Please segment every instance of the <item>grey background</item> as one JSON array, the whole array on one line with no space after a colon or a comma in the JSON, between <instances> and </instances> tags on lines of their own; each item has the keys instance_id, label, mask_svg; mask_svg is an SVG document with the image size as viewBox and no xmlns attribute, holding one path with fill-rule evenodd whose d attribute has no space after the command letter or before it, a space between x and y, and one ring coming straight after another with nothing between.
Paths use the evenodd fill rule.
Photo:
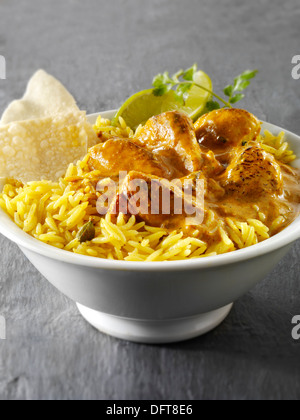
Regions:
<instances>
[{"instance_id":1,"label":"grey background","mask_svg":"<svg viewBox=\"0 0 300 420\"><path fill-rule=\"evenodd\" d=\"M7 318L7 341L0 341L0 399L215 399L295 399L300 397L300 345L291 339L291 317L300 313L299 291L300 243L295 244L290 253L264 281L237 303L225 323L213 333L186 343L167 346L147 346L128 343L98 333L80 317L74 304L51 287L23 256L16 246L0 237L0 313ZM237 74L248 68L257 68L261 71L242 105L262 118L300 133L300 82L291 79L292 57L299 53L299 31L300 9L299 0L264 0L258 1L218 0L23 0L0 0L0 53L7 59L7 81L0 80L0 113L11 100L22 96L27 81L35 70L42 67L59 78L75 96L80 106L90 112L117 108L128 95L150 86L153 75L164 70L176 71L195 62L212 76L216 89L221 89Z\"/></svg>"}]
</instances>

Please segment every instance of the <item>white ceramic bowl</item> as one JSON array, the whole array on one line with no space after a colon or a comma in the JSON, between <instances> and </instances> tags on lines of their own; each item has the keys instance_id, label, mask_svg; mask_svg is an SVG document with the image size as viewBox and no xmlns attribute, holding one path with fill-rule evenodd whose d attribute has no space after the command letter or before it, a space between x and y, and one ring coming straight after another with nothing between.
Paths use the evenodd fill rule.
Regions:
<instances>
[{"instance_id":1,"label":"white ceramic bowl","mask_svg":"<svg viewBox=\"0 0 300 420\"><path fill-rule=\"evenodd\" d=\"M81 313L92 325L104 332L114 336L132 341L150 343L163 343L179 341L192 338L205 333L219 325L227 316L234 302L266 276L287 253L294 241L300 238L300 217L282 232L266 241L246 249L223 255L198 260L148 263L104 260L75 254L60 250L40 242L20 230L4 212L0 209L0 232L5 236L17 244L31 262L57 289L76 302ZM284 130L292 148L300 157L300 137ZM276 135L283 129L264 122L263 129L268 129ZM112 111L101 114L109 119L112 115ZM91 115L90 120L94 122L96 115ZM294 165L300 168L300 159Z\"/></svg>"}]
</instances>

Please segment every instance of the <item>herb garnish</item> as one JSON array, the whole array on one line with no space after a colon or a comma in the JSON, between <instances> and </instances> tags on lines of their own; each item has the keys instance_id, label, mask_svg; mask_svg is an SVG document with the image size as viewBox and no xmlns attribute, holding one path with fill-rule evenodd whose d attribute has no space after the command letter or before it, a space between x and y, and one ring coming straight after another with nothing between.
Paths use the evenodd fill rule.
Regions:
<instances>
[{"instance_id":1,"label":"herb garnish","mask_svg":"<svg viewBox=\"0 0 300 420\"><path fill-rule=\"evenodd\" d=\"M193 86L196 86L210 93L215 100L208 101L206 105L207 110L210 111L221 108L221 103L225 107L232 108L232 105L242 100L245 96L242 92L250 85L251 81L256 75L258 71L256 70L247 70L235 78L233 84L226 87L223 91L228 98L228 100L223 99L221 96L203 86L198 84L194 81L194 77L199 68L196 64L187 70L181 70L172 76L167 72L158 75L154 78L153 83L154 88L153 92L155 96L162 96L173 90L176 100L183 105L185 105L185 103Z\"/></svg>"}]
</instances>

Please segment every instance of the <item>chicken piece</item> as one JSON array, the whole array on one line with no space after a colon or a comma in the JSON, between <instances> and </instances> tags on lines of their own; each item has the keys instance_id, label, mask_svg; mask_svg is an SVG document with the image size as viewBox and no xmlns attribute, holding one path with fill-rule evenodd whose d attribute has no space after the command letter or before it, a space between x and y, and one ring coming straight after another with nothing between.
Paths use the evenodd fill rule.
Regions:
<instances>
[{"instance_id":1,"label":"chicken piece","mask_svg":"<svg viewBox=\"0 0 300 420\"><path fill-rule=\"evenodd\" d=\"M204 182L200 184L196 184L197 179L202 179L201 172L183 179L182 183L178 180L171 182L161 178L144 174L139 172L132 171L126 177L121 187L119 192L111 204L108 212L111 216L114 223L119 213L127 215L134 215L140 220L145 221L147 225L171 229L180 229L186 226L202 223L204 216L204 204L202 199L204 196ZM198 190L194 191L197 185Z\"/></svg>"},{"instance_id":2,"label":"chicken piece","mask_svg":"<svg viewBox=\"0 0 300 420\"><path fill-rule=\"evenodd\" d=\"M172 166L176 168L181 172L181 176L200 170L202 161L200 148L196 138L192 121L185 113L177 111L171 111L151 118L142 129L135 141L140 145L155 153L168 159Z\"/></svg>"},{"instance_id":3,"label":"chicken piece","mask_svg":"<svg viewBox=\"0 0 300 420\"><path fill-rule=\"evenodd\" d=\"M90 156L88 164L91 169L100 171L102 177L110 177L119 176L120 171L129 172L133 170L138 171L142 171L147 174L155 175L164 178L171 179L173 174L172 168L169 167L162 162L160 158L149 151L137 145L126 139L113 138L103 143L96 145L89 152Z\"/></svg>"},{"instance_id":4,"label":"chicken piece","mask_svg":"<svg viewBox=\"0 0 300 420\"><path fill-rule=\"evenodd\" d=\"M251 141L255 141L260 133L261 129L261 124L254 115L244 110L238 109L221 109L209 113L203 116L195 123L196 137L201 145L213 151L217 156L224 155L224 160L220 159L223 163L228 163L228 153L230 154L233 148L241 146Z\"/></svg>"},{"instance_id":5,"label":"chicken piece","mask_svg":"<svg viewBox=\"0 0 300 420\"><path fill-rule=\"evenodd\" d=\"M247 197L247 199L255 199L263 195L274 194L281 195L283 192L283 178L280 166L272 155L266 152L259 146L255 144L236 150L235 156L224 174L221 175L220 182L227 192L242 198L243 197Z\"/></svg>"},{"instance_id":6,"label":"chicken piece","mask_svg":"<svg viewBox=\"0 0 300 420\"><path fill-rule=\"evenodd\" d=\"M214 154L211 150L209 151L205 150L205 148L200 148L201 152L201 157L202 161L201 168L202 173L208 178L211 178L216 176L223 172L224 172L224 167L216 158Z\"/></svg>"}]
</instances>

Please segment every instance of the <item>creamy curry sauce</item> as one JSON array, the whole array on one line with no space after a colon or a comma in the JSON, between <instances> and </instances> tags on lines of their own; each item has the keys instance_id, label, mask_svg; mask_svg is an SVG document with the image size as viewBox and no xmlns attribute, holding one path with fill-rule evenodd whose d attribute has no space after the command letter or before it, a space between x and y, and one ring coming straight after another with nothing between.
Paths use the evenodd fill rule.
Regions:
<instances>
[{"instance_id":1,"label":"creamy curry sauce","mask_svg":"<svg viewBox=\"0 0 300 420\"><path fill-rule=\"evenodd\" d=\"M255 116L246 111L237 109L223 109L204 115L194 124L186 115L178 111L168 112L150 119L134 139L113 138L90 149L89 165L91 170L97 170L100 177L116 178L121 170L129 173L122 184L112 206L109 210L116 217L122 206L122 199L130 194L128 187L130 181L136 179L144 179L148 185L154 180L159 183L164 179L172 180L176 178L205 179L205 221L199 226L190 227L185 225L186 215L163 215L139 214L138 219L143 220L149 225L170 229L185 230L187 234L191 234L191 230L199 230L199 236L208 242L215 240L216 230L220 219L224 221L229 217L242 222L258 218L258 214L265 215L263 223L271 229L271 234L275 234L291 223L300 214L300 171L278 161L261 147L259 140L262 125ZM213 222L208 226L207 222L210 217L209 210L213 211L216 216ZM280 216L284 216L279 227L272 227L273 223ZM172 191L173 199L176 192Z\"/></svg>"}]
</instances>

